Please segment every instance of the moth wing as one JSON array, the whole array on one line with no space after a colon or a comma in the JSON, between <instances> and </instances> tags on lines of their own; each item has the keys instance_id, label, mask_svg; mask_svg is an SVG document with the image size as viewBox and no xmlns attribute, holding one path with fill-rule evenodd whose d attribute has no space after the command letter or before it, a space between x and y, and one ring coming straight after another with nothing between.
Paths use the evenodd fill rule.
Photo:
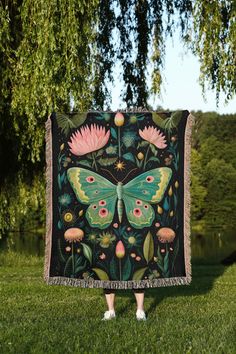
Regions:
<instances>
[{"instance_id":1,"label":"moth wing","mask_svg":"<svg viewBox=\"0 0 236 354\"><path fill-rule=\"evenodd\" d=\"M73 190L77 198L81 203L86 204L90 204L93 202L98 201L103 198L107 198L107 197L116 195L116 186L104 177L90 170L78 167L72 167L67 170L67 176Z\"/></svg>"},{"instance_id":2,"label":"moth wing","mask_svg":"<svg viewBox=\"0 0 236 354\"><path fill-rule=\"evenodd\" d=\"M152 223L154 219L155 215L154 211L151 205L147 202L143 201L139 198L132 197L124 194L123 199L125 205L126 215L128 220L131 225L132 226L137 229L140 229L144 227L149 227Z\"/></svg>"},{"instance_id":3,"label":"moth wing","mask_svg":"<svg viewBox=\"0 0 236 354\"><path fill-rule=\"evenodd\" d=\"M115 211L115 207L117 198L116 199L113 195L108 197L104 197L101 199L97 201L92 202L92 204L87 208L86 213L86 218L88 221L91 227L96 227L102 229L104 229L108 227L111 223L113 219Z\"/></svg>"},{"instance_id":4,"label":"moth wing","mask_svg":"<svg viewBox=\"0 0 236 354\"><path fill-rule=\"evenodd\" d=\"M137 198L150 203L157 203L161 201L168 186L170 180L172 176L172 170L167 167L160 167L147 171L136 177L123 186L123 190L126 195Z\"/></svg>"}]
</instances>

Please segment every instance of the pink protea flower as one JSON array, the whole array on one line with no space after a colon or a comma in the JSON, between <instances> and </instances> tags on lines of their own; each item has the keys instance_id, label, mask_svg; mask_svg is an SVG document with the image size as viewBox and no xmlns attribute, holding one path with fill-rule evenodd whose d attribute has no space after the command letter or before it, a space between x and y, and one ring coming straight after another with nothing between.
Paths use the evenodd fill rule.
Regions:
<instances>
[{"instance_id":1,"label":"pink protea flower","mask_svg":"<svg viewBox=\"0 0 236 354\"><path fill-rule=\"evenodd\" d=\"M148 126L150 127L145 127L143 130L139 129L139 135L145 140L151 143L160 149L164 149L167 145L166 143L165 136L158 130L152 126Z\"/></svg>"},{"instance_id":2,"label":"pink protea flower","mask_svg":"<svg viewBox=\"0 0 236 354\"><path fill-rule=\"evenodd\" d=\"M93 123L90 127L87 125L83 127L79 130L72 134L71 141L67 142L70 147L70 151L75 155L80 156L97 150L105 146L108 141L110 135L110 131L105 132L105 127L99 126Z\"/></svg>"}]
</instances>

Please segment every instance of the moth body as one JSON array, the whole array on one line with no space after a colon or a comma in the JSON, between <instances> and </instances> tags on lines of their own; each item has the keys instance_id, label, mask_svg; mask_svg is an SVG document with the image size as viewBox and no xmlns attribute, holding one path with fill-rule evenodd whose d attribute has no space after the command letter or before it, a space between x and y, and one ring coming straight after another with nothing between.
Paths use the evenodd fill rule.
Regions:
<instances>
[{"instance_id":1,"label":"moth body","mask_svg":"<svg viewBox=\"0 0 236 354\"><path fill-rule=\"evenodd\" d=\"M122 222L123 208L123 200L122 202L123 196L123 186L122 182L118 182L116 190L117 192L117 196L118 200L117 205L117 209L119 221L120 223Z\"/></svg>"}]
</instances>

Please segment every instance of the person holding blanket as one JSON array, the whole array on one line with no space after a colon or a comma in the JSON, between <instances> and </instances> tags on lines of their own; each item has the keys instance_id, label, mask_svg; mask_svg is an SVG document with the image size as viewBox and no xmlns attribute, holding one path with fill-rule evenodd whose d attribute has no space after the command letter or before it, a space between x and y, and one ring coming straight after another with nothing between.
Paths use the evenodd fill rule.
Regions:
<instances>
[{"instance_id":1,"label":"person holding blanket","mask_svg":"<svg viewBox=\"0 0 236 354\"><path fill-rule=\"evenodd\" d=\"M104 291L105 296L108 308L108 309L104 314L104 316L102 320L108 320L112 319L116 317L114 305L115 305L115 290L113 289L109 289L105 288ZM146 315L144 311L144 297L145 289L143 288L138 288L133 290L136 300L137 305L136 318L138 320L146 320Z\"/></svg>"}]
</instances>

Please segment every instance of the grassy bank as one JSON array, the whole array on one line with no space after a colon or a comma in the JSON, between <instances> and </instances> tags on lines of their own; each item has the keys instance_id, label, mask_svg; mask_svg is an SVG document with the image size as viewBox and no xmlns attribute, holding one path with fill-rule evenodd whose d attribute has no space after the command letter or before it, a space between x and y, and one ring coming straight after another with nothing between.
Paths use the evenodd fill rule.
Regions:
<instances>
[{"instance_id":1,"label":"grassy bank","mask_svg":"<svg viewBox=\"0 0 236 354\"><path fill-rule=\"evenodd\" d=\"M191 286L185 286L151 289L147 290L145 305L148 317L147 322L136 322L135 317L135 303L131 291L120 291L117 296L117 319L113 321L101 322L101 318L105 308L105 304L101 289L84 289L59 286L46 286L42 279L43 259L1 253L0 258L0 290L1 294L0 309L0 353L7 353L110 353L215 353L236 353L236 302L236 265L225 268L221 265L209 266L193 265L193 280Z\"/></svg>"}]
</instances>

